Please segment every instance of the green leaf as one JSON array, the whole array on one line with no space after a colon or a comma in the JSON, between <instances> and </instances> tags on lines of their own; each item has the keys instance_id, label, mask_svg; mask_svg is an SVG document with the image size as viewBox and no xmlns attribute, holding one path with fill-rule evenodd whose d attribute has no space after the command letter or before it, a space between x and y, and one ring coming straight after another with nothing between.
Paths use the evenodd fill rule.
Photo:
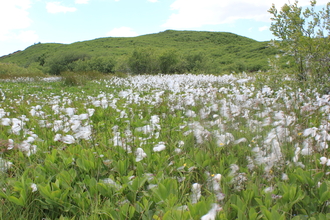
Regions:
<instances>
[{"instance_id":1,"label":"green leaf","mask_svg":"<svg viewBox=\"0 0 330 220\"><path fill-rule=\"evenodd\" d=\"M249 210L249 220L253 220L257 219L258 215L258 214L255 209L256 208L250 207Z\"/></svg>"},{"instance_id":2,"label":"green leaf","mask_svg":"<svg viewBox=\"0 0 330 220\"><path fill-rule=\"evenodd\" d=\"M330 199L330 191L327 191L323 193L322 194L319 201L322 203L323 203Z\"/></svg>"},{"instance_id":3,"label":"green leaf","mask_svg":"<svg viewBox=\"0 0 330 220\"><path fill-rule=\"evenodd\" d=\"M264 215L266 219L271 220L272 220L272 213L264 206L260 206L261 211L263 215Z\"/></svg>"},{"instance_id":4,"label":"green leaf","mask_svg":"<svg viewBox=\"0 0 330 220\"><path fill-rule=\"evenodd\" d=\"M20 206L24 207L26 205L26 201L24 201L22 197L18 198L17 198L13 196L9 196L8 199L10 201Z\"/></svg>"}]
</instances>

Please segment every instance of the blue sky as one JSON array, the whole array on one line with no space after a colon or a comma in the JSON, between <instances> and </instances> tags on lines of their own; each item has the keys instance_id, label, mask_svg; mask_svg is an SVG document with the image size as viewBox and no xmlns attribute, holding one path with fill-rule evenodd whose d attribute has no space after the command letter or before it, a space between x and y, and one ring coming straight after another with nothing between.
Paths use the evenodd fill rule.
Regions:
<instances>
[{"instance_id":1,"label":"blue sky","mask_svg":"<svg viewBox=\"0 0 330 220\"><path fill-rule=\"evenodd\" d=\"M283 0L9 0L0 0L0 56L8 54L18 50L22 50L31 45L38 42L45 43L51 42L62 43L70 43L104 37L129 37L161 32L168 29L179 30L220 31L230 32L261 41L274 39L269 29L270 25L270 16L267 11L274 2L278 8L289 1ZM299 5L308 5L309 0L300 0ZM326 4L328 0L319 0L318 5Z\"/></svg>"}]
</instances>

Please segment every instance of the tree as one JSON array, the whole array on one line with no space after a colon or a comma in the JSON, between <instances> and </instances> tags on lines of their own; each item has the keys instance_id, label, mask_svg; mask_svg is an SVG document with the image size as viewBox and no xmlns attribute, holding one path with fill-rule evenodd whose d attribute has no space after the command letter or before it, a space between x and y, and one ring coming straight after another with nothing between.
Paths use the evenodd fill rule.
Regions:
<instances>
[{"instance_id":1,"label":"tree","mask_svg":"<svg viewBox=\"0 0 330 220\"><path fill-rule=\"evenodd\" d=\"M46 65L48 68L48 72L53 75L59 75L62 73L60 72L69 71L73 71L74 67L74 62L78 61L79 60L85 60L91 57L87 54L81 52L73 51L69 51L71 52L61 53L57 53L52 57L48 58Z\"/></svg>"},{"instance_id":2,"label":"tree","mask_svg":"<svg viewBox=\"0 0 330 220\"><path fill-rule=\"evenodd\" d=\"M165 74L174 73L176 72L176 66L179 61L179 57L176 51L174 50L168 50L164 52L159 56L159 59L160 71Z\"/></svg>"},{"instance_id":3,"label":"tree","mask_svg":"<svg viewBox=\"0 0 330 220\"><path fill-rule=\"evenodd\" d=\"M128 65L132 73L137 74L151 73L155 73L159 70L157 60L155 57L154 51L152 49L148 48L145 48L141 49L135 49L132 54L129 58L128 61Z\"/></svg>"},{"instance_id":4,"label":"tree","mask_svg":"<svg viewBox=\"0 0 330 220\"><path fill-rule=\"evenodd\" d=\"M280 48L284 53L285 56L292 56L295 62L294 68L298 73L299 79L304 80L315 80L319 82L329 81L330 63L330 39L329 35L330 31L330 3L327 4L326 7L319 11L315 11L317 1L313 0L310 3L310 7L303 8L298 6L298 1L296 1L292 4L285 4L279 12L273 3L272 7L268 11L273 17L271 18L272 22L270 30L272 31L274 36L278 38L279 41L273 41L273 45Z\"/></svg>"}]
</instances>

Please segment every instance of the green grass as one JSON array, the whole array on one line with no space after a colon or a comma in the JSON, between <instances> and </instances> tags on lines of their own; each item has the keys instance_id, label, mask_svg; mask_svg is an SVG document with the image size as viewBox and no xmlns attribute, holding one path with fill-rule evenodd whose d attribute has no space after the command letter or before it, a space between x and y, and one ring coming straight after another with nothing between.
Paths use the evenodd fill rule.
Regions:
<instances>
[{"instance_id":1,"label":"green grass","mask_svg":"<svg viewBox=\"0 0 330 220\"><path fill-rule=\"evenodd\" d=\"M101 38L93 40L73 43L71 44L47 43L37 44L30 46L23 51L0 59L0 62L9 63L14 63L24 67L33 66L39 66L42 68L56 56L70 52L82 53L90 55L92 57L107 57L117 61L116 70L120 70L134 50L143 48L147 48L161 54L164 51L176 50L182 56L193 54L203 54L207 60L208 72L217 73L225 71L234 71L238 72L244 70L248 71L269 70L268 58L274 56L277 52L275 49L269 48L269 42L260 42L230 33L222 32L172 31L171 29L163 32L135 37L121 38Z\"/></svg>"}]
</instances>

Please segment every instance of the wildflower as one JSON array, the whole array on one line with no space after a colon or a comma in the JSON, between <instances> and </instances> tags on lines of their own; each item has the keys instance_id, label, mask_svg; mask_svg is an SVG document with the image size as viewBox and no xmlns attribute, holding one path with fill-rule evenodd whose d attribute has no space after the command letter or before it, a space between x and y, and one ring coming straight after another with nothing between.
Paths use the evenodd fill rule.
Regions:
<instances>
[{"instance_id":1,"label":"wildflower","mask_svg":"<svg viewBox=\"0 0 330 220\"><path fill-rule=\"evenodd\" d=\"M215 220L215 219L217 212L221 211L222 209L223 208L219 205L214 203L213 205L212 203L212 207L207 214L202 216L201 219L202 220Z\"/></svg>"},{"instance_id":2,"label":"wildflower","mask_svg":"<svg viewBox=\"0 0 330 220\"><path fill-rule=\"evenodd\" d=\"M0 158L0 170L1 172L5 172L11 167L13 163L9 161L3 160L5 159Z\"/></svg>"},{"instance_id":3,"label":"wildflower","mask_svg":"<svg viewBox=\"0 0 330 220\"><path fill-rule=\"evenodd\" d=\"M274 188L272 187L268 187L264 189L264 192L267 193L273 192Z\"/></svg>"},{"instance_id":4,"label":"wildflower","mask_svg":"<svg viewBox=\"0 0 330 220\"><path fill-rule=\"evenodd\" d=\"M37 190L37 185L34 183L32 183L30 187L31 187L32 191L32 192L36 192Z\"/></svg>"},{"instance_id":5,"label":"wildflower","mask_svg":"<svg viewBox=\"0 0 330 220\"><path fill-rule=\"evenodd\" d=\"M75 138L71 135L67 135L63 137L62 138L63 143L68 144L76 143L75 142Z\"/></svg>"},{"instance_id":6,"label":"wildflower","mask_svg":"<svg viewBox=\"0 0 330 220\"><path fill-rule=\"evenodd\" d=\"M192 184L191 193L192 191L191 198L191 203L193 204L197 203L201 196L201 185L197 183L193 183L195 184Z\"/></svg>"},{"instance_id":7,"label":"wildflower","mask_svg":"<svg viewBox=\"0 0 330 220\"><path fill-rule=\"evenodd\" d=\"M328 159L325 157L321 157L320 160L320 164L323 165L327 163Z\"/></svg>"},{"instance_id":8,"label":"wildflower","mask_svg":"<svg viewBox=\"0 0 330 220\"><path fill-rule=\"evenodd\" d=\"M95 110L96 109L90 109L92 108L88 109L87 110L89 117L90 117L94 114Z\"/></svg>"},{"instance_id":9,"label":"wildflower","mask_svg":"<svg viewBox=\"0 0 330 220\"><path fill-rule=\"evenodd\" d=\"M289 178L287 174L285 173L283 173L282 176L282 180L286 181L290 179Z\"/></svg>"},{"instance_id":10,"label":"wildflower","mask_svg":"<svg viewBox=\"0 0 330 220\"><path fill-rule=\"evenodd\" d=\"M104 183L112 186L118 189L121 189L123 187L121 186L115 182L115 181L110 178L106 178L104 179L103 180Z\"/></svg>"},{"instance_id":11,"label":"wildflower","mask_svg":"<svg viewBox=\"0 0 330 220\"><path fill-rule=\"evenodd\" d=\"M76 110L74 109L76 108L66 108L65 111L66 114L71 117L72 116L73 116Z\"/></svg>"},{"instance_id":12,"label":"wildflower","mask_svg":"<svg viewBox=\"0 0 330 220\"><path fill-rule=\"evenodd\" d=\"M298 162L299 156L301 150L300 147L296 146L295 155L293 158L293 162L296 163Z\"/></svg>"},{"instance_id":13,"label":"wildflower","mask_svg":"<svg viewBox=\"0 0 330 220\"><path fill-rule=\"evenodd\" d=\"M238 144L244 142L248 141L247 140L246 138L241 138L239 139L234 141L234 144Z\"/></svg>"},{"instance_id":14,"label":"wildflower","mask_svg":"<svg viewBox=\"0 0 330 220\"><path fill-rule=\"evenodd\" d=\"M10 150L14 148L14 141L11 139L9 139L8 142L8 148L6 149Z\"/></svg>"},{"instance_id":15,"label":"wildflower","mask_svg":"<svg viewBox=\"0 0 330 220\"><path fill-rule=\"evenodd\" d=\"M306 136L304 137L311 135L309 136L315 137L316 135L316 131L317 133L318 128L314 127L312 128L308 128L304 130L303 135L304 136Z\"/></svg>"},{"instance_id":16,"label":"wildflower","mask_svg":"<svg viewBox=\"0 0 330 220\"><path fill-rule=\"evenodd\" d=\"M143 160L143 157L144 159L147 155L142 148L137 148L135 155L136 153L136 162L138 162L142 160Z\"/></svg>"},{"instance_id":17,"label":"wildflower","mask_svg":"<svg viewBox=\"0 0 330 220\"><path fill-rule=\"evenodd\" d=\"M8 118L2 118L1 120L1 124L4 126L10 126L11 120Z\"/></svg>"},{"instance_id":18,"label":"wildflower","mask_svg":"<svg viewBox=\"0 0 330 220\"><path fill-rule=\"evenodd\" d=\"M154 152L159 152L165 150L166 147L164 142L159 142L153 149Z\"/></svg>"}]
</instances>

